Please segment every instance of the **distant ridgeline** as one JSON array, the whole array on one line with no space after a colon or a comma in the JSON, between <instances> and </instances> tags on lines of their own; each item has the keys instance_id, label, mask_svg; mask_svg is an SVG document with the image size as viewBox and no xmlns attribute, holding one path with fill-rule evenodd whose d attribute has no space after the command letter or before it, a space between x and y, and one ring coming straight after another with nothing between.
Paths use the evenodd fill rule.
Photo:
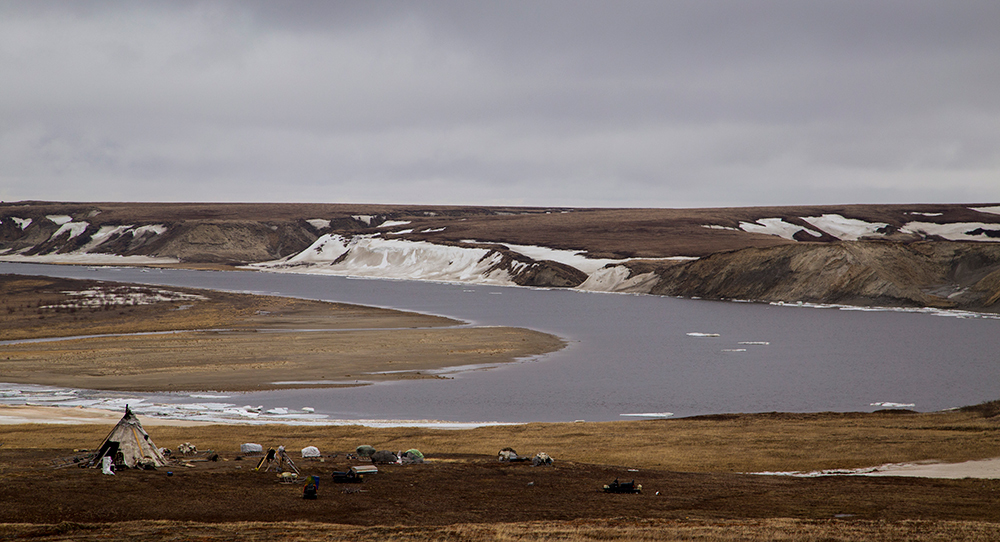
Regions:
<instances>
[{"instance_id":1,"label":"distant ridgeline","mask_svg":"<svg viewBox=\"0 0 1000 542\"><path fill-rule=\"evenodd\" d=\"M703 209L602 209L354 205L342 204L165 204L20 202L0 204L0 260L75 264L194 265L244 266L269 271L544 287L756 301L943 308L998 312L1000 296L1000 205L869 205Z\"/></svg>"}]
</instances>

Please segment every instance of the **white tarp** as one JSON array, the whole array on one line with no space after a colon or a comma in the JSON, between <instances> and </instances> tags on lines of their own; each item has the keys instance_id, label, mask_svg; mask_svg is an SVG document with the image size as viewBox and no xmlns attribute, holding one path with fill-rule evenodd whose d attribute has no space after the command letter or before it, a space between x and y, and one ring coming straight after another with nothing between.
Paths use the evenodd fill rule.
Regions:
<instances>
[{"instance_id":1,"label":"white tarp","mask_svg":"<svg viewBox=\"0 0 1000 542\"><path fill-rule=\"evenodd\" d=\"M315 457L319 457L321 456L320 452L318 448L314 446L309 446L303 449L302 449L301 453L303 458Z\"/></svg>"},{"instance_id":2,"label":"white tarp","mask_svg":"<svg viewBox=\"0 0 1000 542\"><path fill-rule=\"evenodd\" d=\"M262 453L263 449L262 445L254 443L245 443L240 445L240 453Z\"/></svg>"}]
</instances>

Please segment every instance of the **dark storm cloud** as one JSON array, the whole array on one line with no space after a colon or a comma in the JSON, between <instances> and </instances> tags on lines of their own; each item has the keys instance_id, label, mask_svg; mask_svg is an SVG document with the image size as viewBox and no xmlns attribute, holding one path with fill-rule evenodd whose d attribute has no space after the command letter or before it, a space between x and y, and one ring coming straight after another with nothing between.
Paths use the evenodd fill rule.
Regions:
<instances>
[{"instance_id":1,"label":"dark storm cloud","mask_svg":"<svg viewBox=\"0 0 1000 542\"><path fill-rule=\"evenodd\" d=\"M886 201L1000 201L1000 99L1000 39L994 29L1000 6L993 2L500 2L66 2L0 3L0 79L0 163L2 199L246 200L681 206Z\"/></svg>"}]
</instances>

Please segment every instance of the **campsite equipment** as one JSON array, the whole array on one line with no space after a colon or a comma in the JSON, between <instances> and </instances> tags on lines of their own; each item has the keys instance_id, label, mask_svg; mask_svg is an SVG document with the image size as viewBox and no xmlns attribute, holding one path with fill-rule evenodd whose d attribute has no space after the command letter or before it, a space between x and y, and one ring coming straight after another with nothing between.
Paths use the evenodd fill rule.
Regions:
<instances>
[{"instance_id":1,"label":"campsite equipment","mask_svg":"<svg viewBox=\"0 0 1000 542\"><path fill-rule=\"evenodd\" d=\"M509 447L505 447L498 452L498 461L505 462L525 462L530 461L529 457L525 456L519 456L514 449Z\"/></svg>"},{"instance_id":2,"label":"campsite equipment","mask_svg":"<svg viewBox=\"0 0 1000 542\"><path fill-rule=\"evenodd\" d=\"M380 450L371 455L371 459L373 463L383 463L387 464L391 463L395 463L399 460L396 454L390 451L386 450Z\"/></svg>"},{"instance_id":3,"label":"campsite equipment","mask_svg":"<svg viewBox=\"0 0 1000 542\"><path fill-rule=\"evenodd\" d=\"M320 451L317 447L313 446L308 446L300 451L303 458L317 458L321 457Z\"/></svg>"},{"instance_id":4,"label":"campsite equipment","mask_svg":"<svg viewBox=\"0 0 1000 542\"><path fill-rule=\"evenodd\" d=\"M424 456L419 450L415 449L410 449L403 453L400 458L403 464L424 463Z\"/></svg>"},{"instance_id":5,"label":"campsite equipment","mask_svg":"<svg viewBox=\"0 0 1000 542\"><path fill-rule=\"evenodd\" d=\"M333 479L334 483L362 483L365 474L374 474L378 472L378 469L373 465L353 466L347 471L333 471Z\"/></svg>"},{"instance_id":6,"label":"campsite equipment","mask_svg":"<svg viewBox=\"0 0 1000 542\"><path fill-rule=\"evenodd\" d=\"M133 468L140 467L149 469L167 465L167 461L142 427L138 419L126 404L125 413L123 417L104 440L97 451L86 465L91 467L95 467L102 464L103 458L109 457L116 467L124 467Z\"/></svg>"},{"instance_id":7,"label":"campsite equipment","mask_svg":"<svg viewBox=\"0 0 1000 542\"><path fill-rule=\"evenodd\" d=\"M547 453L543 452L537 453L532 460L532 465L535 466L552 465L553 460Z\"/></svg>"},{"instance_id":8,"label":"campsite equipment","mask_svg":"<svg viewBox=\"0 0 1000 542\"><path fill-rule=\"evenodd\" d=\"M641 493L642 487L640 484L636 484L634 480L627 483L620 483L617 477L613 482L604 486L603 491L606 493L633 494Z\"/></svg>"},{"instance_id":9,"label":"campsite equipment","mask_svg":"<svg viewBox=\"0 0 1000 542\"><path fill-rule=\"evenodd\" d=\"M259 471L262 469L267 472L273 469L277 472L281 473L287 470L299 475L299 470L285 451L284 446L280 446L277 450L270 448L266 454L262 458L254 470Z\"/></svg>"},{"instance_id":10,"label":"campsite equipment","mask_svg":"<svg viewBox=\"0 0 1000 542\"><path fill-rule=\"evenodd\" d=\"M312 475L308 479L308 480L303 489L303 498L313 500L317 499L318 495L319 476Z\"/></svg>"},{"instance_id":11,"label":"campsite equipment","mask_svg":"<svg viewBox=\"0 0 1000 542\"><path fill-rule=\"evenodd\" d=\"M263 453L263 449L262 445L254 443L245 443L240 445L240 454L254 454Z\"/></svg>"}]
</instances>

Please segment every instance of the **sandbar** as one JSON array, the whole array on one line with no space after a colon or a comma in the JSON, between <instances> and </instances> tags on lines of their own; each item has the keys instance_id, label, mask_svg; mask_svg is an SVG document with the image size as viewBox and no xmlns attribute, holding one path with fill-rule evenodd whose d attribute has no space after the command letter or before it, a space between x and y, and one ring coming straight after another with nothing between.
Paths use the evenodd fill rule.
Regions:
<instances>
[{"instance_id":1,"label":"sandbar","mask_svg":"<svg viewBox=\"0 0 1000 542\"><path fill-rule=\"evenodd\" d=\"M0 382L121 391L249 391L295 387L336 387L364 385L379 381L424 378L449 378L440 371L447 368L491 366L536 356L564 348L565 340L552 335L523 328L470 325L444 317L370 307L280 297L177 288L162 288L43 277L7 276L0 277L0 289L7 307L0 317Z\"/></svg>"}]
</instances>

